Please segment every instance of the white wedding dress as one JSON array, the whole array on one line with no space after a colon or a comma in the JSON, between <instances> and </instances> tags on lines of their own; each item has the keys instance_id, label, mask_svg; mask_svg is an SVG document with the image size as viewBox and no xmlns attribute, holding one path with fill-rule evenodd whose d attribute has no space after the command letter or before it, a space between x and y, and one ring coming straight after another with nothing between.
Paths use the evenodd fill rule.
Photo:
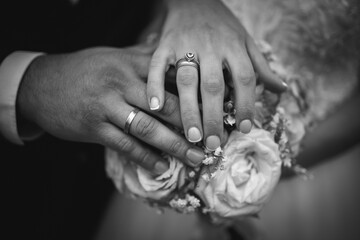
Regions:
<instances>
[{"instance_id":1,"label":"white wedding dress","mask_svg":"<svg viewBox=\"0 0 360 240\"><path fill-rule=\"evenodd\" d=\"M275 0L224 0L255 40L266 40L285 66L293 72L302 75L306 86L309 103L308 121L320 123L331 113L337 110L345 100L354 94L357 88L357 60L352 54L350 47L336 48L327 43L342 34L339 22L346 24L348 20L347 12L349 7L347 1L311 0L289 0L285 1ZM360 236L360 186L360 144L340 156L336 156L311 170L315 179L306 181L298 177L280 182L271 200L260 213L260 218L238 227L250 239L290 239L294 240L323 239L355 239L355 236ZM129 239L152 239L156 240L179 239L199 239L206 234L208 239L219 239L217 228L209 228L205 234L195 215L182 215L169 211L162 215L157 214L155 209L151 209L141 202L123 198L120 194L115 194L106 214L97 238L102 240Z\"/></svg>"}]
</instances>

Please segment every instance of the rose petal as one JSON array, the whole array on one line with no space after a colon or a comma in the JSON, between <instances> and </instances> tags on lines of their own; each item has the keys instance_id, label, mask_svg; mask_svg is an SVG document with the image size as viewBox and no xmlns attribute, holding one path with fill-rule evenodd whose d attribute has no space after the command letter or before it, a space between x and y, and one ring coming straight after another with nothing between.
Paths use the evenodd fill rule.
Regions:
<instances>
[{"instance_id":1,"label":"rose petal","mask_svg":"<svg viewBox=\"0 0 360 240\"><path fill-rule=\"evenodd\" d=\"M182 176L183 178L187 175L180 173L184 166L179 160L169 156L165 156L165 159L169 161L169 169L159 176L155 177L146 170L139 166L131 162L127 161L125 157L110 149L106 149L106 156L108 176L112 178L116 186L121 192L128 193L131 195L144 198L159 200L167 196L179 186L178 181L184 183L185 179L179 180Z\"/></svg>"},{"instance_id":2,"label":"rose petal","mask_svg":"<svg viewBox=\"0 0 360 240\"><path fill-rule=\"evenodd\" d=\"M219 217L240 217L246 215L257 213L269 198L280 177L281 169L281 161L279 154L278 146L274 141L270 133L262 129L254 129L248 134L243 134L237 131L233 131L230 135L227 143L224 148L224 155L227 160L224 164L224 170L217 170L215 177L206 182L200 178L196 192L204 202L212 211L212 215Z\"/></svg>"}]
</instances>

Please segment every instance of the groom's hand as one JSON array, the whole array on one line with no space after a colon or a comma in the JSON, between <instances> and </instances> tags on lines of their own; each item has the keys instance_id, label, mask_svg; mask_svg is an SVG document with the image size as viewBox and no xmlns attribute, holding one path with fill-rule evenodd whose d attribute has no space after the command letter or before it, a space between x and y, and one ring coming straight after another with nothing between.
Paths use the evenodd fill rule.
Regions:
<instances>
[{"instance_id":1,"label":"groom's hand","mask_svg":"<svg viewBox=\"0 0 360 240\"><path fill-rule=\"evenodd\" d=\"M155 118L149 115L150 111L146 98L146 84L143 79L147 78L148 68L151 51L145 47L135 47L126 49L104 48L92 48L68 54L49 55L36 58L29 67L23 78L18 95L17 106L19 117L38 126L50 134L63 139L75 141L99 143L121 152L145 168L157 174L164 172L168 167L159 155L150 149L149 145L183 160L187 165L196 166L203 160L204 154L202 150L189 143L180 135L172 131ZM179 104L177 97L167 92L163 110L152 114L158 118L181 128ZM122 132L130 112L135 108L141 109L130 125L129 134Z\"/></svg>"}]
</instances>

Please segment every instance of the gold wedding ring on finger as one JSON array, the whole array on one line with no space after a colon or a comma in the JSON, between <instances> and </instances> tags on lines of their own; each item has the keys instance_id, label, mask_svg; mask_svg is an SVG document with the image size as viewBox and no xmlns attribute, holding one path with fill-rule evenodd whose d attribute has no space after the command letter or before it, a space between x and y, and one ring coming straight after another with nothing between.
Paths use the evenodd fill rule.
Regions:
<instances>
[{"instance_id":1,"label":"gold wedding ring on finger","mask_svg":"<svg viewBox=\"0 0 360 240\"><path fill-rule=\"evenodd\" d=\"M195 58L195 54L190 52L189 52L185 54L184 58L180 58L179 61L178 59L175 65L176 70L177 70L181 67L186 66L190 66L194 67L198 70L200 69L200 65L198 60Z\"/></svg>"},{"instance_id":2,"label":"gold wedding ring on finger","mask_svg":"<svg viewBox=\"0 0 360 240\"><path fill-rule=\"evenodd\" d=\"M124 133L127 134L129 133L130 129L130 127L135 117L139 111L139 110L140 109L134 108L129 114L126 120L124 128Z\"/></svg>"}]
</instances>

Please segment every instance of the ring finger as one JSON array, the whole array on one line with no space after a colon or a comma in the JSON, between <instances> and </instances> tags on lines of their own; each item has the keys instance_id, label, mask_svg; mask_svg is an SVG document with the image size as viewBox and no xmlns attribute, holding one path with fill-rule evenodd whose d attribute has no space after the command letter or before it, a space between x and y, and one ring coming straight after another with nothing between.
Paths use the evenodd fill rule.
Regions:
<instances>
[{"instance_id":1,"label":"ring finger","mask_svg":"<svg viewBox=\"0 0 360 240\"><path fill-rule=\"evenodd\" d=\"M128 120L128 125L129 133L135 137L154 147L175 157L183 161L188 165L193 166L198 166L205 157L203 151L199 148L189 143L182 137L163 125L158 121L140 110L134 117L130 123L127 118L134 108L123 102L117 106L117 111L115 110L111 111L108 115L110 121L116 125L123 128Z\"/></svg>"},{"instance_id":2,"label":"ring finger","mask_svg":"<svg viewBox=\"0 0 360 240\"><path fill-rule=\"evenodd\" d=\"M115 150L123 155L128 159L146 169L150 172L158 175L164 173L168 168L168 164L159 155L155 153L147 147L146 147L134 138L126 134L121 131L115 126L110 123L106 123L108 124L101 130L101 138L101 143L110 148Z\"/></svg>"},{"instance_id":3,"label":"ring finger","mask_svg":"<svg viewBox=\"0 0 360 240\"><path fill-rule=\"evenodd\" d=\"M178 67L176 75L176 80L180 103L181 117L185 134L187 138L190 142L198 142L202 140L202 130L200 113L198 103L198 77L199 73L196 67L186 65Z\"/></svg>"}]
</instances>

